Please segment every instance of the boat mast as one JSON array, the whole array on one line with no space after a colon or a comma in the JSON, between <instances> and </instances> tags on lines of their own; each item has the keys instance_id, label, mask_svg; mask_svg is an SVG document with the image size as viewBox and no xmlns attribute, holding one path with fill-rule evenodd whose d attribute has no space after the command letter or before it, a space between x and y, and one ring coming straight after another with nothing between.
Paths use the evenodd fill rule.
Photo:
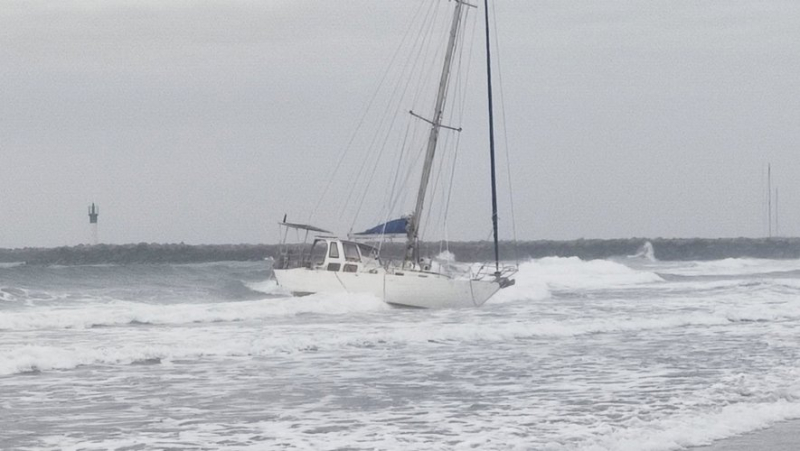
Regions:
<instances>
[{"instance_id":1,"label":"boat mast","mask_svg":"<svg viewBox=\"0 0 800 451\"><path fill-rule=\"evenodd\" d=\"M491 171L492 215L495 260L496 264L496 270L495 275L499 276L500 272L499 267L499 251L498 228L498 212L497 199L496 176L494 127L493 104L492 76L491 65L490 40L489 13L488 0L484 0L485 11L486 51L487 77L488 107L489 128Z\"/></svg>"},{"instance_id":2,"label":"boat mast","mask_svg":"<svg viewBox=\"0 0 800 451\"><path fill-rule=\"evenodd\" d=\"M440 80L433 118L430 122L431 126L419 189L414 212L409 221L407 228L407 237L405 261L416 262L419 256L418 241L418 235L421 217L426 193L431 173L435 152L443 117L445 103L456 44L462 18L462 11L465 4L462 0L455 0L456 4L452 23L442 72Z\"/></svg>"},{"instance_id":3,"label":"boat mast","mask_svg":"<svg viewBox=\"0 0 800 451\"><path fill-rule=\"evenodd\" d=\"M779 190L776 186L775 191L775 235L780 238L780 234L779 211Z\"/></svg>"},{"instance_id":4,"label":"boat mast","mask_svg":"<svg viewBox=\"0 0 800 451\"><path fill-rule=\"evenodd\" d=\"M771 173L771 165L772 164L768 163L767 179L768 201L768 237L771 238L772 236L772 196Z\"/></svg>"}]
</instances>

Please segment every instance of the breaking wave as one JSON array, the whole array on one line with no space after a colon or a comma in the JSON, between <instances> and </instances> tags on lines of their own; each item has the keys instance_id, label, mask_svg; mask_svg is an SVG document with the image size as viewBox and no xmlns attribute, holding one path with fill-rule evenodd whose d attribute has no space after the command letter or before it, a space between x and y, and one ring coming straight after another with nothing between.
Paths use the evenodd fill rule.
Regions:
<instances>
[{"instance_id":1,"label":"breaking wave","mask_svg":"<svg viewBox=\"0 0 800 451\"><path fill-rule=\"evenodd\" d=\"M369 295L338 295L320 294L299 298L283 298L203 304L149 304L123 301L119 301L103 304L86 304L77 306L28 309L21 311L6 312L0 318L0 330L84 329L104 326L139 325L174 325L198 323L231 322L257 320L265 318L313 313L335 315L385 310L390 308L379 299Z\"/></svg>"},{"instance_id":2,"label":"breaking wave","mask_svg":"<svg viewBox=\"0 0 800 451\"><path fill-rule=\"evenodd\" d=\"M600 436L587 440L578 449L605 451L667 451L710 444L714 441L764 428L778 422L800 417L800 403L791 400L780 399L770 402L762 402L740 403L723 406L716 411L685 413L655 420L639 422L629 428L618 428Z\"/></svg>"},{"instance_id":3,"label":"breaking wave","mask_svg":"<svg viewBox=\"0 0 800 451\"><path fill-rule=\"evenodd\" d=\"M651 262L656 262L657 260L655 256L655 251L653 246L651 242L647 241L642 245L634 255L629 256L629 258L636 258L645 260Z\"/></svg>"},{"instance_id":4,"label":"breaking wave","mask_svg":"<svg viewBox=\"0 0 800 451\"><path fill-rule=\"evenodd\" d=\"M663 282L663 278L654 272L634 269L618 262L606 260L582 260L576 257L563 258L559 257L547 257L541 259L529 261L521 264L516 278L524 287L528 281L538 281L545 284L549 289L562 291L577 290L609 289L620 288Z\"/></svg>"},{"instance_id":5,"label":"breaking wave","mask_svg":"<svg viewBox=\"0 0 800 451\"><path fill-rule=\"evenodd\" d=\"M742 276L749 275L790 273L795 272L800 272L800 260L777 260L742 258L729 258L729 259L710 261L702 261L688 262L658 271L664 274L670 274L684 276Z\"/></svg>"},{"instance_id":6,"label":"breaking wave","mask_svg":"<svg viewBox=\"0 0 800 451\"><path fill-rule=\"evenodd\" d=\"M519 320L507 323L500 329L492 322L466 324L459 322L445 322L433 328L426 322L417 322L419 314L405 312L389 323L385 314L353 325L359 334L342 334L337 324L282 327L273 325L265 329L261 337L249 335L245 337L227 336L223 339L203 336L203 328L181 329L180 338L160 345L134 346L124 342L100 347L88 343L67 348L56 346L24 346L0 353L0 375L54 369L68 369L91 364L119 364L217 356L257 356L274 354L334 351L346 348L389 348L416 346L458 345L469 342L495 343L601 334L665 330L687 327L728 327L740 322L775 321L800 318L800 306L789 310L777 308L773 312L753 307L720 309L708 312L690 312L648 317ZM183 306L135 315L98 314L85 311L63 317L12 315L4 324L19 330L29 330L44 327L89 327L98 325L145 324L169 324L176 325L199 321L212 323L222 321L264 321L277 316L307 313L344 314L379 312L397 313L374 297L340 298L325 296L240 303L241 306L223 305L193 313ZM365 326L375 320L381 327ZM146 333L129 329L120 333Z\"/></svg>"}]
</instances>

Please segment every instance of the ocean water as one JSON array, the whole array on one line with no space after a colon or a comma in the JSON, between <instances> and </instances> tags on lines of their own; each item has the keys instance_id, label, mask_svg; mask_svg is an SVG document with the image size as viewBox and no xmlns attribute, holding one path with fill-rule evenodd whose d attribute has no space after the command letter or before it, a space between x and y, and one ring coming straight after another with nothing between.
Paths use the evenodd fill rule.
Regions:
<instances>
[{"instance_id":1,"label":"ocean water","mask_svg":"<svg viewBox=\"0 0 800 451\"><path fill-rule=\"evenodd\" d=\"M3 265L0 269L0 449L7 450L373 450L676 450L689 448L800 417L800 261L734 259L708 262L662 262L634 258L588 261L572 258L548 258L522 262L515 286L503 291L480 309L429 311L391 308L371 296L317 295L292 299L270 281L269 262L168 265L53 267Z\"/></svg>"}]
</instances>

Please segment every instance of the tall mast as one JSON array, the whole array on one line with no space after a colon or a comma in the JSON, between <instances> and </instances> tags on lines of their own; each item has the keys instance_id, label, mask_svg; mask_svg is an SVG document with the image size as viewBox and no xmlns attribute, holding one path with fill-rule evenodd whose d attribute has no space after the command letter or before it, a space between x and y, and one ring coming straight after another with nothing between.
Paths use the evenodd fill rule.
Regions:
<instances>
[{"instance_id":1,"label":"tall mast","mask_svg":"<svg viewBox=\"0 0 800 451\"><path fill-rule=\"evenodd\" d=\"M431 173L435 152L443 117L445 103L456 44L462 17L462 10L465 5L462 0L455 0L456 4L452 23L442 72L433 116L430 122L431 126L423 169L414 212L407 226L406 261L416 261L418 257L418 232L426 193Z\"/></svg>"},{"instance_id":2,"label":"tall mast","mask_svg":"<svg viewBox=\"0 0 800 451\"><path fill-rule=\"evenodd\" d=\"M492 218L494 245L494 250L496 266L495 276L499 276L500 272L499 267L498 217L496 178L495 151L494 123L493 110L493 100L490 41L489 13L488 0L484 0L485 11L486 51L487 76L488 107L491 169Z\"/></svg>"}]
</instances>

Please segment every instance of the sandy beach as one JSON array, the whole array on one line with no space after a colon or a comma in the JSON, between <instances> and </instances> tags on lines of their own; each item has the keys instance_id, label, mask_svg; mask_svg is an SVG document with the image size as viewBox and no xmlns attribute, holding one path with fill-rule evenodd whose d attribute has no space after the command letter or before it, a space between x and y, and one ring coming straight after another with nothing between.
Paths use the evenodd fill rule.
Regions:
<instances>
[{"instance_id":1,"label":"sandy beach","mask_svg":"<svg viewBox=\"0 0 800 451\"><path fill-rule=\"evenodd\" d=\"M692 451L795 451L800 449L800 420L794 420L780 423L771 427L731 438L720 440L708 446L692 448Z\"/></svg>"}]
</instances>

